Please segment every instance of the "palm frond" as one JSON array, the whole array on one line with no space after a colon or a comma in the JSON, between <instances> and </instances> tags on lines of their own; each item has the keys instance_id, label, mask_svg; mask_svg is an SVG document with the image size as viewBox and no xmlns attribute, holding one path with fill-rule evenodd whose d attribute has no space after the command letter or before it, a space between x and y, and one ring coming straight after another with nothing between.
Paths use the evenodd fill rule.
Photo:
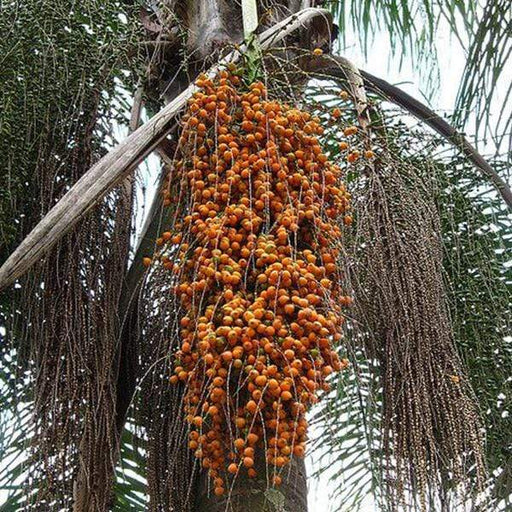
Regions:
<instances>
[{"instance_id":1,"label":"palm frond","mask_svg":"<svg viewBox=\"0 0 512 512\"><path fill-rule=\"evenodd\" d=\"M511 148L510 134L512 122L512 87L507 79L506 70L510 68L512 53L512 4L506 0L488 0L475 18L475 26L467 48L467 60L458 93L455 119L462 125L469 120L474 124L473 131L483 137L484 144L493 142L498 153L501 149L509 152ZM490 117L493 111L499 112L498 116ZM486 140L490 136L492 140Z\"/></svg>"},{"instance_id":2,"label":"palm frond","mask_svg":"<svg viewBox=\"0 0 512 512\"><path fill-rule=\"evenodd\" d=\"M332 502L332 510L339 512L357 510L369 495L379 501L382 486L379 463L382 459L379 447L381 443L379 429L381 400L378 389L378 372L371 361L367 360L362 352L358 351L350 357L351 367L335 379L333 391L322 401L312 414L311 423L314 441L311 450L312 467L314 471L311 477L323 481L336 482L329 497ZM346 343L350 346L354 343L355 339L347 339Z\"/></svg>"},{"instance_id":3,"label":"palm frond","mask_svg":"<svg viewBox=\"0 0 512 512\"><path fill-rule=\"evenodd\" d=\"M115 500L113 512L138 511L142 512L147 509L147 482L145 476L145 465L146 463L145 452L146 441L140 431L138 425L134 423L133 417L127 421L126 425L121 437L120 460L116 468L116 481L114 487Z\"/></svg>"},{"instance_id":4,"label":"palm frond","mask_svg":"<svg viewBox=\"0 0 512 512\"><path fill-rule=\"evenodd\" d=\"M2 463L0 470L0 490L5 494L5 499L0 508L1 512L17 511L22 510L26 504L29 497L26 485L28 474L28 449L33 439L32 410L33 402L30 390L26 380L17 376L16 354L11 350L9 353L4 353L0 361L0 459Z\"/></svg>"},{"instance_id":5,"label":"palm frond","mask_svg":"<svg viewBox=\"0 0 512 512\"><path fill-rule=\"evenodd\" d=\"M460 128L470 126L476 138L484 138L484 143L491 143L498 149L510 150L510 129L512 106L512 91L505 71L510 67L512 52L510 33L512 29L512 5L506 0L488 0L481 5L474 1L467 2L459 0L415 0L411 2L379 0L373 1L368 0L362 1L341 0L332 3L331 8L339 25L342 44L346 46L348 42L347 35L357 37L364 53L368 54L369 50L379 51L371 44L376 34L382 34L387 37L391 53L400 63L410 61L419 72L423 90L431 98L440 85L437 66L438 34L446 29L452 38L452 44L459 46L460 54L466 56L465 67L460 82L455 107L455 118ZM495 118L490 117L493 110L500 112Z\"/></svg>"}]
</instances>

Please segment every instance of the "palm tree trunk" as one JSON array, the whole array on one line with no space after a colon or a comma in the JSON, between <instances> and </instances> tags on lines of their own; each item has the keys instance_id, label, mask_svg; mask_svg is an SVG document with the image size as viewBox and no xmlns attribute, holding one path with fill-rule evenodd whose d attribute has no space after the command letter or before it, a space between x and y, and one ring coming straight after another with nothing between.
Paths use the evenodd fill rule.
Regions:
<instances>
[{"instance_id":1,"label":"palm tree trunk","mask_svg":"<svg viewBox=\"0 0 512 512\"><path fill-rule=\"evenodd\" d=\"M202 473L198 482L194 512L282 512L286 511L301 512L307 512L307 480L304 459L293 459L282 475L282 484L278 487L273 487L270 483L272 476L272 467L267 468L261 460L257 465L258 477L251 479L244 475L237 476L227 494L221 498L214 496L206 473Z\"/></svg>"}]
</instances>

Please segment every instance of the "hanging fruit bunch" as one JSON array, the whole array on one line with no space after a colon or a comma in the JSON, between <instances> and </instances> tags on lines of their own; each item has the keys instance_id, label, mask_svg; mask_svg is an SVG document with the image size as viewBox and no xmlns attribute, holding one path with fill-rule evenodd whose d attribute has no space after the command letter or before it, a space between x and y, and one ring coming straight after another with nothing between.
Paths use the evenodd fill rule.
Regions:
<instances>
[{"instance_id":1,"label":"hanging fruit bunch","mask_svg":"<svg viewBox=\"0 0 512 512\"><path fill-rule=\"evenodd\" d=\"M329 387L326 378L346 365L334 349L341 338L342 308L350 303L341 286L338 267L341 226L350 223L349 196L341 180L341 170L324 155L317 138L323 131L318 121L307 113L270 99L262 82L243 87L240 78L226 69L213 80L201 75L195 84L199 89L194 95L183 118L178 158L164 188L164 204L172 206L176 221L172 230L162 233L159 260L173 274L174 292L180 304L180 348L173 356L174 366L171 384L185 383L184 410L190 429L188 444L214 481L214 494L223 495L230 474L246 471L249 477L256 477L259 460L265 460L277 486L281 481L281 469L294 457L304 456L307 436L306 412Z\"/></svg>"}]
</instances>

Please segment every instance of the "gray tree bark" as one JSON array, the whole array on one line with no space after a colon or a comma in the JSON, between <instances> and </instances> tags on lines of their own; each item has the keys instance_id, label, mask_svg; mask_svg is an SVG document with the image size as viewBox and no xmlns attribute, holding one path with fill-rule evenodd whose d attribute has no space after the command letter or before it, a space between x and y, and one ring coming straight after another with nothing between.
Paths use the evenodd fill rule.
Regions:
<instances>
[{"instance_id":1,"label":"gray tree bark","mask_svg":"<svg viewBox=\"0 0 512 512\"><path fill-rule=\"evenodd\" d=\"M282 471L282 485L274 487L270 485L273 467L266 467L262 461L257 462L258 477L252 479L244 475L237 476L228 492L221 498L214 496L206 474L201 474L197 484L196 500L194 512L307 512L307 478L305 464L303 459L292 459L291 464Z\"/></svg>"}]
</instances>

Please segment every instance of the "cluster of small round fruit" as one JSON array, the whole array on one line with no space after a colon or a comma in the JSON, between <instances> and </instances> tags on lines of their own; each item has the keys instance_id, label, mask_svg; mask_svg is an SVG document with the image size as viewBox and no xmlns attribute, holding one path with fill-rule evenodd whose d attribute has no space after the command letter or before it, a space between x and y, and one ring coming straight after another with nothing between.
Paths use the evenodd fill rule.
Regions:
<instances>
[{"instance_id":1,"label":"cluster of small round fruit","mask_svg":"<svg viewBox=\"0 0 512 512\"><path fill-rule=\"evenodd\" d=\"M244 471L254 478L262 460L270 469L276 486L281 482L281 468L305 453L307 430L306 412L329 387L327 376L347 365L334 350L341 337L342 309L352 301L343 291L338 262L342 226L351 224L349 196L341 179L341 171L322 151L318 138L323 132L318 120L301 110L270 99L262 82L243 87L239 77L226 69L213 80L201 75L196 83L198 89L189 102L179 143L179 156L164 188L164 203L174 208L175 226L162 234L159 261L174 274L174 291L180 303L180 348L174 355L173 384L185 384L184 411L190 427L189 445L213 479L215 495L223 495L228 475Z\"/></svg>"}]
</instances>

